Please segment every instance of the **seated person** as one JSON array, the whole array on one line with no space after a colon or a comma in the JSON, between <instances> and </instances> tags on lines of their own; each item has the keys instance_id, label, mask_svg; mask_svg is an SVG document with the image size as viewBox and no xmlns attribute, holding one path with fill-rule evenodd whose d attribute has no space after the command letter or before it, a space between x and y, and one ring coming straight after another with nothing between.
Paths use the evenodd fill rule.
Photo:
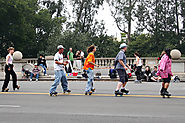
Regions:
<instances>
[{"instance_id":1,"label":"seated person","mask_svg":"<svg viewBox=\"0 0 185 123\"><path fill-rule=\"evenodd\" d=\"M36 77L36 81L38 81L39 75L40 70L39 69L37 65L37 62L36 64L35 62L34 67L31 73L30 80L31 82L32 80L33 79L31 78Z\"/></svg>"},{"instance_id":2,"label":"seated person","mask_svg":"<svg viewBox=\"0 0 185 123\"><path fill-rule=\"evenodd\" d=\"M38 62L38 66L41 66L44 70L44 75L47 75L46 72L47 67L45 57L44 59L43 55L40 54L40 56L37 61Z\"/></svg>"},{"instance_id":3,"label":"seated person","mask_svg":"<svg viewBox=\"0 0 185 123\"><path fill-rule=\"evenodd\" d=\"M145 81L149 82L151 79L151 71L149 66L146 66L145 68L144 77Z\"/></svg>"},{"instance_id":4,"label":"seated person","mask_svg":"<svg viewBox=\"0 0 185 123\"><path fill-rule=\"evenodd\" d=\"M151 81L152 81L156 82L160 80L161 78L157 76L157 69L158 71L157 66L154 66L154 69L152 73L151 74Z\"/></svg>"}]
</instances>

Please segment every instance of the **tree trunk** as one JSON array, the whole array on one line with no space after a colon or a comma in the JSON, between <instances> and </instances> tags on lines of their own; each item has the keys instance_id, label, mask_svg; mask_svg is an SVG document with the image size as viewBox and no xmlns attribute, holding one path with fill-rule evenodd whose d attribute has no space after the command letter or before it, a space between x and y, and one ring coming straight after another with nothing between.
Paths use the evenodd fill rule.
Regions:
<instances>
[{"instance_id":1,"label":"tree trunk","mask_svg":"<svg viewBox=\"0 0 185 123\"><path fill-rule=\"evenodd\" d=\"M131 14L132 10L132 2L133 1L129 0L129 10L128 17L129 15L128 24L128 34L127 32L128 40L128 45L131 41L131 24L132 18L131 20L132 17L131 16L132 12Z\"/></svg>"},{"instance_id":2,"label":"tree trunk","mask_svg":"<svg viewBox=\"0 0 185 123\"><path fill-rule=\"evenodd\" d=\"M178 11L178 4L177 0L175 0L176 12L176 18L177 28L176 26L177 30L177 35L179 35L179 24Z\"/></svg>"}]
</instances>

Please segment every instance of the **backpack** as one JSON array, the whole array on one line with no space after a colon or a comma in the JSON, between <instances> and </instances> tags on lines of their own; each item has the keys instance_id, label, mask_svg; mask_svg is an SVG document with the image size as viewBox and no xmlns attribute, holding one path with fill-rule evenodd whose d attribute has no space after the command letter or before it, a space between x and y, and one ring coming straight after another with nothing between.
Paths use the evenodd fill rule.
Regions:
<instances>
[{"instance_id":1,"label":"backpack","mask_svg":"<svg viewBox=\"0 0 185 123\"><path fill-rule=\"evenodd\" d=\"M111 79L113 78L117 78L117 73L115 69L110 69L109 71L109 75Z\"/></svg>"},{"instance_id":2,"label":"backpack","mask_svg":"<svg viewBox=\"0 0 185 123\"><path fill-rule=\"evenodd\" d=\"M173 77L172 80L174 82L180 82L180 79L177 75Z\"/></svg>"}]
</instances>

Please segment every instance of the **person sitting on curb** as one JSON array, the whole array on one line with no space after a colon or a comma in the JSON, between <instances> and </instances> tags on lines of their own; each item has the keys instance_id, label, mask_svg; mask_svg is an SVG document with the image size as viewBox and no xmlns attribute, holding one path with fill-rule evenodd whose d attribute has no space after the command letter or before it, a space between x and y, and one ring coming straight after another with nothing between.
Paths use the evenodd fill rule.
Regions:
<instances>
[{"instance_id":1,"label":"person sitting on curb","mask_svg":"<svg viewBox=\"0 0 185 123\"><path fill-rule=\"evenodd\" d=\"M148 83L151 79L151 71L149 66L146 66L145 69L144 76L144 78Z\"/></svg>"},{"instance_id":2,"label":"person sitting on curb","mask_svg":"<svg viewBox=\"0 0 185 123\"><path fill-rule=\"evenodd\" d=\"M154 69L151 74L151 81L155 82L159 82L161 78L162 77L158 77L157 74L157 70L158 72L157 66L154 66Z\"/></svg>"},{"instance_id":3,"label":"person sitting on curb","mask_svg":"<svg viewBox=\"0 0 185 123\"><path fill-rule=\"evenodd\" d=\"M33 79L31 78L36 77L36 81L38 81L39 77L40 68L39 70L38 66L36 62L34 65L34 67L31 73L30 80L31 82L32 80Z\"/></svg>"}]
</instances>

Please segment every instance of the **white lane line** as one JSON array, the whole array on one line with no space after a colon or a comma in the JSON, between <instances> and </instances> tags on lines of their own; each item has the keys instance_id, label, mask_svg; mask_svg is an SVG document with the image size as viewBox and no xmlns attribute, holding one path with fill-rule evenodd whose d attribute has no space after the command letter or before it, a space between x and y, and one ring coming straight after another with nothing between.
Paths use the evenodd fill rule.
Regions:
<instances>
[{"instance_id":1,"label":"white lane line","mask_svg":"<svg viewBox=\"0 0 185 123\"><path fill-rule=\"evenodd\" d=\"M0 108L20 108L22 106L16 105L0 105Z\"/></svg>"}]
</instances>

